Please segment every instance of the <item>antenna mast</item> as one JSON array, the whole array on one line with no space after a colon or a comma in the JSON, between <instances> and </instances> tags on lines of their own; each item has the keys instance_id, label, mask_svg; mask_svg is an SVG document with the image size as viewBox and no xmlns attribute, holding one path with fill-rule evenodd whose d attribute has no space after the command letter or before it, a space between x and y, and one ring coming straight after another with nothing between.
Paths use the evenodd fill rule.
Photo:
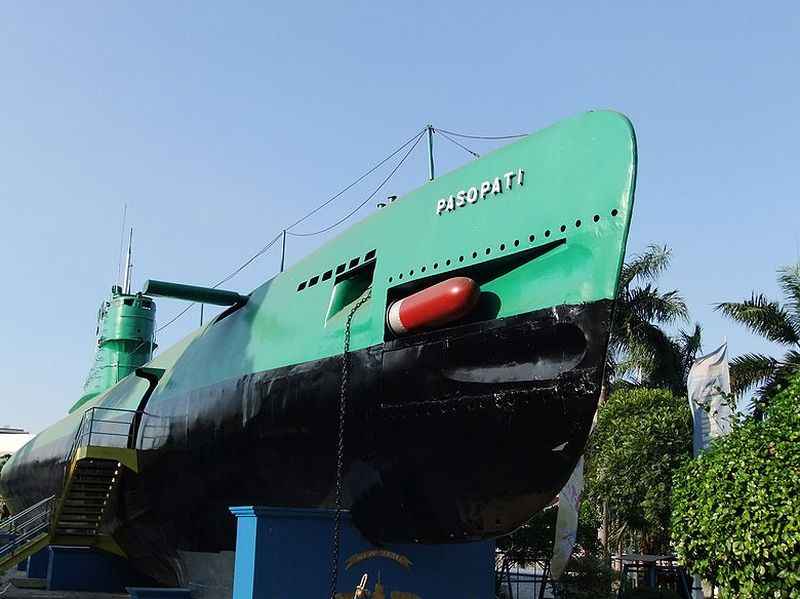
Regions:
<instances>
[{"instance_id":1,"label":"antenna mast","mask_svg":"<svg viewBox=\"0 0 800 599\"><path fill-rule=\"evenodd\" d=\"M430 124L426 126L427 134L428 147L429 169L429 181L433 181L435 176L434 169L434 160L433 139L434 127Z\"/></svg>"},{"instance_id":2,"label":"antenna mast","mask_svg":"<svg viewBox=\"0 0 800 599\"><path fill-rule=\"evenodd\" d=\"M119 285L120 283L122 264L122 259L124 243L124 232L126 227L127 205L127 201L124 205L122 227L120 238L119 250L116 277L116 285Z\"/></svg>"},{"instance_id":3,"label":"antenna mast","mask_svg":"<svg viewBox=\"0 0 800 599\"><path fill-rule=\"evenodd\" d=\"M130 229L129 243L126 256L126 263L124 275L123 286L122 292L125 294L130 294L131 279L132 261L132 244L133 228Z\"/></svg>"}]
</instances>

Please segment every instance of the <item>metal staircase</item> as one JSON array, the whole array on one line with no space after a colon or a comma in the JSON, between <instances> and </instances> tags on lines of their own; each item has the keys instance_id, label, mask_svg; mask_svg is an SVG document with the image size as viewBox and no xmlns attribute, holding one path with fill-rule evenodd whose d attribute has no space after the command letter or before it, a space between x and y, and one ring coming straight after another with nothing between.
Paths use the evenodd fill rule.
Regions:
<instances>
[{"instance_id":1,"label":"metal staircase","mask_svg":"<svg viewBox=\"0 0 800 599\"><path fill-rule=\"evenodd\" d=\"M0 572L5 571L50 544L97 547L113 553L123 554L111 536L102 532L101 526L124 469L139 472L138 452L133 448L136 431L143 412L111 408L94 407L85 412L76 433L65 470L64 483L60 494L47 497L12 517L0 522Z\"/></svg>"}]
</instances>

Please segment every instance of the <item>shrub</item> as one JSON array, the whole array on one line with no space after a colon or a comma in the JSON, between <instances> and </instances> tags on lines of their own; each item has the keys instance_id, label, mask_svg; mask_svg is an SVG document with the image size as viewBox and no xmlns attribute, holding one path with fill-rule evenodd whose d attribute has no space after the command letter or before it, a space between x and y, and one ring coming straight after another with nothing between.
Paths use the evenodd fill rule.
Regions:
<instances>
[{"instance_id":1,"label":"shrub","mask_svg":"<svg viewBox=\"0 0 800 599\"><path fill-rule=\"evenodd\" d=\"M764 422L748 421L728 436L716 440L710 449L678 471L674 478L673 507L673 536L678 552L688 569L722 588L723 597L730 599L750 599L758 597L800 597L800 376L796 375L788 388L778 393L767 410Z\"/></svg>"}]
</instances>

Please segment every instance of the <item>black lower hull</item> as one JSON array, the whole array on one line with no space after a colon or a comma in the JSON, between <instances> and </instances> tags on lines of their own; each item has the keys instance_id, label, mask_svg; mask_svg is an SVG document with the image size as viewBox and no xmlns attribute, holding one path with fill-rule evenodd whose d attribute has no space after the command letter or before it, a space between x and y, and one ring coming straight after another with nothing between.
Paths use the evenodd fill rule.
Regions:
<instances>
[{"instance_id":1,"label":"black lower hull","mask_svg":"<svg viewBox=\"0 0 800 599\"><path fill-rule=\"evenodd\" d=\"M353 352L346 422L344 501L361 530L375 542L454 542L489 538L511 532L552 500L569 476L584 447L598 399L613 305L610 300L577 306L565 306L413 336ZM140 474L125 472L105 527L141 569L168 584L182 583L181 551L217 552L235 549L235 520L227 508L233 505L333 507L342 356L248 375L149 406L140 430L143 467ZM59 490L63 474L63 460L26 461L26 472L18 472L11 490L13 505L23 506Z\"/></svg>"}]
</instances>

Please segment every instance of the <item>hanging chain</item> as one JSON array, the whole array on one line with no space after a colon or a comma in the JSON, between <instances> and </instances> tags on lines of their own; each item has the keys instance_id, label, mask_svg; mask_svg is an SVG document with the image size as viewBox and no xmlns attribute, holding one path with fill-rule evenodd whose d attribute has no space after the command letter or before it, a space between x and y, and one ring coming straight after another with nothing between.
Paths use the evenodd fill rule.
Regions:
<instances>
[{"instance_id":1,"label":"hanging chain","mask_svg":"<svg viewBox=\"0 0 800 599\"><path fill-rule=\"evenodd\" d=\"M338 569L340 541L343 481L345 442L345 429L347 410L347 399L350 381L351 358L350 354L351 330L352 322L357 310L363 306L371 297L372 290L368 289L367 294L354 305L349 314L345 325L344 342L342 361L338 428L338 437L335 490L335 504L332 557L330 599L335 599L338 582Z\"/></svg>"}]
</instances>

